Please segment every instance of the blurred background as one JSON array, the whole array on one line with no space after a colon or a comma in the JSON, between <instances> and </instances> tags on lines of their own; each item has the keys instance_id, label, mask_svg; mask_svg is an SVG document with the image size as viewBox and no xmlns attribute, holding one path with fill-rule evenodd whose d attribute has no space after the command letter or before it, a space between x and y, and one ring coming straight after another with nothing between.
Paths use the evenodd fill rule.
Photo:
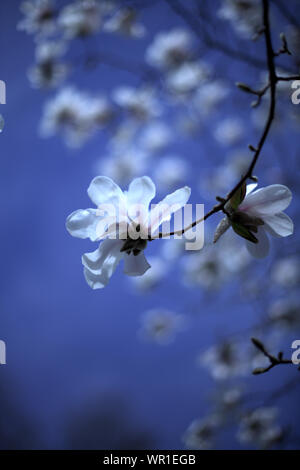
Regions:
<instances>
[{"instance_id":1,"label":"blurred background","mask_svg":"<svg viewBox=\"0 0 300 470\"><path fill-rule=\"evenodd\" d=\"M205 247L200 252L186 252L181 240L158 240L146 248L151 268L142 278L127 278L119 267L104 290L93 290L85 283L81 262L82 253L96 249L96 243L71 237L65 229L65 218L76 209L92 207L85 190L95 175L107 175L125 189L135 176L150 175L158 187L157 201L184 184L192 188L191 203L204 203L206 211L213 206L216 196L224 196L234 186L250 161L249 143L256 146L265 122L269 98L266 93L257 107L250 106L256 97L237 88L235 82L243 82L258 90L267 83L264 40L261 36L261 1L252 0L189 0L83 1L15 0L0 3L1 79L7 84L6 104L0 108L3 119L1 137L1 254L0 339L6 342L7 364L0 366L0 448L5 449L214 449L300 448L299 409L300 374L294 364L281 365L262 375L252 375L253 368L268 366L268 361L249 340L254 336L262 341L270 353L291 359L293 340L300 339L298 194L300 105L291 103L291 82L283 82L278 89L276 119L255 171L262 186L278 183L287 185L293 191L293 200L287 212L296 225L293 237L272 240L270 255L264 260L252 260L243 241L231 229L212 247L213 233L221 217L218 213L205 223ZM284 32L292 55L280 55L276 61L280 75L299 74L300 56L300 6L298 1L269 0L274 50L281 49L280 32Z\"/></svg>"}]
</instances>

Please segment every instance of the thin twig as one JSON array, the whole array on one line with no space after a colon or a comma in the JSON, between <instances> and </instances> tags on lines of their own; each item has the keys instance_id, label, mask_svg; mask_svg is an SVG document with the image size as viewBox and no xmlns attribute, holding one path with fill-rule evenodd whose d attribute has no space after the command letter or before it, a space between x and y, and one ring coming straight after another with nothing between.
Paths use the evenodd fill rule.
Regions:
<instances>
[{"instance_id":1,"label":"thin twig","mask_svg":"<svg viewBox=\"0 0 300 470\"><path fill-rule=\"evenodd\" d=\"M270 365L266 367L259 367L253 370L252 374L257 375L262 374L267 372L277 365L289 364L293 364L292 360L283 358L283 353L279 352L277 356L275 356L269 353L263 343L259 340L255 338L252 338L251 340L254 346L266 357L267 357L270 362Z\"/></svg>"}]
</instances>

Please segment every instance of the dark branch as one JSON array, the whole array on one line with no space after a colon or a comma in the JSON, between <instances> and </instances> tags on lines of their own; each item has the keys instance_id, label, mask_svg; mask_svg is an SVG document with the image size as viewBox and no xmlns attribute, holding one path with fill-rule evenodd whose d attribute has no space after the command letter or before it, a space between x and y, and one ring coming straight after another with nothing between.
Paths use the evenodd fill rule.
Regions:
<instances>
[{"instance_id":1,"label":"dark branch","mask_svg":"<svg viewBox=\"0 0 300 470\"><path fill-rule=\"evenodd\" d=\"M270 362L270 365L264 368L263 367L254 369L252 373L256 375L262 374L267 372L277 365L289 364L293 364L292 360L283 358L283 353L279 352L277 356L275 356L269 353L266 349L263 343L259 340L255 338L252 338L251 340L254 346L266 357L267 357Z\"/></svg>"}]
</instances>

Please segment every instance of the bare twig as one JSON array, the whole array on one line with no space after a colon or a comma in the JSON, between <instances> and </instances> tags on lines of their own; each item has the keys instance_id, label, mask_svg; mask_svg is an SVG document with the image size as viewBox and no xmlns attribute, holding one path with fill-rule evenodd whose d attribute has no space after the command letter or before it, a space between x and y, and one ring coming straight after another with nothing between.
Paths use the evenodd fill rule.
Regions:
<instances>
[{"instance_id":1,"label":"bare twig","mask_svg":"<svg viewBox=\"0 0 300 470\"><path fill-rule=\"evenodd\" d=\"M270 362L270 365L266 367L261 367L254 369L252 373L256 375L262 374L267 372L277 365L288 364L293 364L292 360L283 358L283 353L279 352L277 356L275 356L269 353L263 343L259 340L255 338L252 338L251 340L254 346L266 357L267 357Z\"/></svg>"}]
</instances>

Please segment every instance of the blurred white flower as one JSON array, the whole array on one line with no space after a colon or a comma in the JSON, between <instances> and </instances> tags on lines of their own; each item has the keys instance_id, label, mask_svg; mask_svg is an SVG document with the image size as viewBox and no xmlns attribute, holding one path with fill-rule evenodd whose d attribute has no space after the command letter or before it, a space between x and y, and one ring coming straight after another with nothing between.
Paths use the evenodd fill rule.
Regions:
<instances>
[{"instance_id":1,"label":"blurred white flower","mask_svg":"<svg viewBox=\"0 0 300 470\"><path fill-rule=\"evenodd\" d=\"M105 287L120 261L124 259L124 273L130 276L142 276L150 267L143 253L147 245L147 233L155 234L162 223L170 218L172 213L185 205L190 197L190 188L184 187L167 196L149 212L149 205L156 193L156 189L152 180L146 176L134 179L130 184L127 192L123 192L118 185L109 178L104 176L100 176L93 179L88 189L88 194L94 204L100 209L106 204L114 206L116 213L111 223L107 223L107 216L100 215L97 209L78 210L69 215L66 222L66 228L72 236L80 238L89 238L93 241L103 240L99 247L93 253L85 253L82 258L85 278L90 287L97 289ZM134 239L129 236L132 231L136 234L137 228L142 237ZM136 211L137 204L142 217L137 218Z\"/></svg>"},{"instance_id":2,"label":"blurred white flower","mask_svg":"<svg viewBox=\"0 0 300 470\"><path fill-rule=\"evenodd\" d=\"M107 124L112 118L112 112L111 107L105 98L101 97L92 97L85 93L79 91L72 87L65 87L51 100L46 103L41 124L41 132L42 136L47 137L61 132L69 146L76 147L82 145L94 132L98 128L100 128Z\"/></svg>"},{"instance_id":3,"label":"blurred white flower","mask_svg":"<svg viewBox=\"0 0 300 470\"><path fill-rule=\"evenodd\" d=\"M214 136L219 143L223 145L233 145L239 142L242 138L244 134L244 127L242 121L238 118L226 118L218 124L214 132Z\"/></svg>"},{"instance_id":4,"label":"blurred white flower","mask_svg":"<svg viewBox=\"0 0 300 470\"><path fill-rule=\"evenodd\" d=\"M168 272L168 264L160 257L156 256L148 257L149 261L150 266L151 264L151 269L147 271L144 275L140 277L135 277L131 279L137 289L143 292L151 290L156 287L165 276Z\"/></svg>"},{"instance_id":5,"label":"blurred white flower","mask_svg":"<svg viewBox=\"0 0 300 470\"><path fill-rule=\"evenodd\" d=\"M0 114L0 133L3 131L5 123L3 116Z\"/></svg>"},{"instance_id":6,"label":"blurred white flower","mask_svg":"<svg viewBox=\"0 0 300 470\"><path fill-rule=\"evenodd\" d=\"M199 450L203 450L212 449L214 444L214 440L215 434L218 429L219 421L218 417L216 415L212 415L205 418L199 419L194 420L188 428L185 433L183 437L183 441L185 445L188 449Z\"/></svg>"},{"instance_id":7,"label":"blurred white flower","mask_svg":"<svg viewBox=\"0 0 300 470\"><path fill-rule=\"evenodd\" d=\"M276 423L277 409L268 407L261 407L246 414L242 419L240 425L240 429L237 436L240 442L248 444L252 444L262 449L268 449L281 440L283 436L283 429Z\"/></svg>"},{"instance_id":8,"label":"blurred white flower","mask_svg":"<svg viewBox=\"0 0 300 470\"><path fill-rule=\"evenodd\" d=\"M184 330L186 326L186 322L184 316L165 309L157 308L148 311L144 313L141 319L142 323L141 329L139 331L139 336L141 339L153 341L161 345L165 345L169 344L174 340L177 333Z\"/></svg>"},{"instance_id":9,"label":"blurred white flower","mask_svg":"<svg viewBox=\"0 0 300 470\"><path fill-rule=\"evenodd\" d=\"M232 342L226 341L218 345L213 346L203 353L200 354L198 358L198 364L207 368L212 377L218 380L225 380L234 377L244 375L248 369L248 365L244 353L238 345Z\"/></svg>"},{"instance_id":10,"label":"blurred white flower","mask_svg":"<svg viewBox=\"0 0 300 470\"><path fill-rule=\"evenodd\" d=\"M151 65L163 69L173 69L178 67L191 57L191 51L192 39L190 34L187 30L178 28L165 32L158 33L154 40L148 48L146 52L146 61Z\"/></svg>"},{"instance_id":11,"label":"blurred white flower","mask_svg":"<svg viewBox=\"0 0 300 470\"><path fill-rule=\"evenodd\" d=\"M210 72L210 67L206 63L200 62L190 62L182 65L175 70L167 74L166 80L166 84L169 90L174 93L180 94L184 94L189 93L195 90L204 82L209 78Z\"/></svg>"},{"instance_id":12,"label":"blurred white flower","mask_svg":"<svg viewBox=\"0 0 300 470\"><path fill-rule=\"evenodd\" d=\"M193 101L194 106L201 114L206 115L214 110L221 105L222 101L229 95L229 89L225 82L219 81L211 81L213 82L202 83L196 92Z\"/></svg>"},{"instance_id":13,"label":"blurred white flower","mask_svg":"<svg viewBox=\"0 0 300 470\"><path fill-rule=\"evenodd\" d=\"M172 138L170 129L167 125L162 122L157 121L149 124L144 130L141 136L140 143L143 148L147 151L155 153L160 151L164 149L170 142Z\"/></svg>"},{"instance_id":14,"label":"blurred white flower","mask_svg":"<svg viewBox=\"0 0 300 470\"><path fill-rule=\"evenodd\" d=\"M224 265L222 256L219 250L212 246L205 246L200 252L188 254L183 258L183 275L184 283L191 286L199 286L205 289L214 290L220 288L228 279L228 272Z\"/></svg>"},{"instance_id":15,"label":"blurred white flower","mask_svg":"<svg viewBox=\"0 0 300 470\"><path fill-rule=\"evenodd\" d=\"M299 299L295 298L285 298L274 301L270 306L268 314L270 319L272 323L282 328L290 329L294 332L294 328L300 325L300 303Z\"/></svg>"},{"instance_id":16,"label":"blurred white flower","mask_svg":"<svg viewBox=\"0 0 300 470\"><path fill-rule=\"evenodd\" d=\"M48 41L46 42L42 42L37 45L36 52L36 64L29 69L28 74L29 79L33 87L39 88L46 87L54 87L58 85L66 78L68 71L67 65L59 61L59 60L66 50L64 43L53 41Z\"/></svg>"},{"instance_id":17,"label":"blurred white flower","mask_svg":"<svg viewBox=\"0 0 300 470\"><path fill-rule=\"evenodd\" d=\"M246 244L251 255L257 258L264 258L269 253L269 241L266 232L275 237L285 237L293 234L293 221L283 211L288 207L292 199L292 193L286 186L277 184L272 185L253 191L258 184L251 184L247 186L246 196L238 207L231 218L231 222L235 231L240 235L247 239Z\"/></svg>"},{"instance_id":18,"label":"blurred white flower","mask_svg":"<svg viewBox=\"0 0 300 470\"><path fill-rule=\"evenodd\" d=\"M115 33L120 33L129 36L137 38L143 37L145 35L146 31L145 27L140 23L136 22L136 11L131 8L124 8L116 12L110 19L106 21L103 27L103 30L108 32Z\"/></svg>"},{"instance_id":19,"label":"blurred white flower","mask_svg":"<svg viewBox=\"0 0 300 470\"><path fill-rule=\"evenodd\" d=\"M299 258L288 256L290 257L283 258L277 261L274 265L272 271L271 277L274 282L279 285L283 287L293 287L298 285L300 281L300 262Z\"/></svg>"},{"instance_id":20,"label":"blurred white flower","mask_svg":"<svg viewBox=\"0 0 300 470\"><path fill-rule=\"evenodd\" d=\"M66 38L83 37L90 35L99 31L102 23L102 15L101 4L94 0L77 0L65 6L60 13L58 19L58 24L65 34Z\"/></svg>"},{"instance_id":21,"label":"blurred white flower","mask_svg":"<svg viewBox=\"0 0 300 470\"><path fill-rule=\"evenodd\" d=\"M154 177L158 187L167 190L173 189L177 185L182 183L186 179L188 172L188 165L186 161L182 158L178 156L173 156L169 155L171 156L166 156L160 159L155 166Z\"/></svg>"},{"instance_id":22,"label":"blurred white flower","mask_svg":"<svg viewBox=\"0 0 300 470\"><path fill-rule=\"evenodd\" d=\"M50 34L54 31L55 27L55 13L54 2L51 0L26 0L21 3L21 10L24 14L24 18L20 21L18 25L18 29L23 30L30 34L38 34L45 35Z\"/></svg>"},{"instance_id":23,"label":"blurred white flower","mask_svg":"<svg viewBox=\"0 0 300 470\"><path fill-rule=\"evenodd\" d=\"M113 96L114 101L122 108L130 113L131 116L139 120L146 120L152 117L155 117L161 114L161 108L155 94L154 90L147 88L137 89L132 87L126 86L121 86L114 91Z\"/></svg>"},{"instance_id":24,"label":"blurred white flower","mask_svg":"<svg viewBox=\"0 0 300 470\"><path fill-rule=\"evenodd\" d=\"M223 0L222 5L218 12L219 17L226 20L229 20L236 31L242 36L246 38L252 37L254 35L261 29L262 23L262 17L261 4L260 0Z\"/></svg>"},{"instance_id":25,"label":"blurred white flower","mask_svg":"<svg viewBox=\"0 0 300 470\"><path fill-rule=\"evenodd\" d=\"M101 157L95 166L95 172L98 174L104 174L114 180L120 185L126 185L135 177L145 173L149 162L149 158L147 154L133 147L128 148L114 154L110 154L104 157Z\"/></svg>"}]
</instances>

